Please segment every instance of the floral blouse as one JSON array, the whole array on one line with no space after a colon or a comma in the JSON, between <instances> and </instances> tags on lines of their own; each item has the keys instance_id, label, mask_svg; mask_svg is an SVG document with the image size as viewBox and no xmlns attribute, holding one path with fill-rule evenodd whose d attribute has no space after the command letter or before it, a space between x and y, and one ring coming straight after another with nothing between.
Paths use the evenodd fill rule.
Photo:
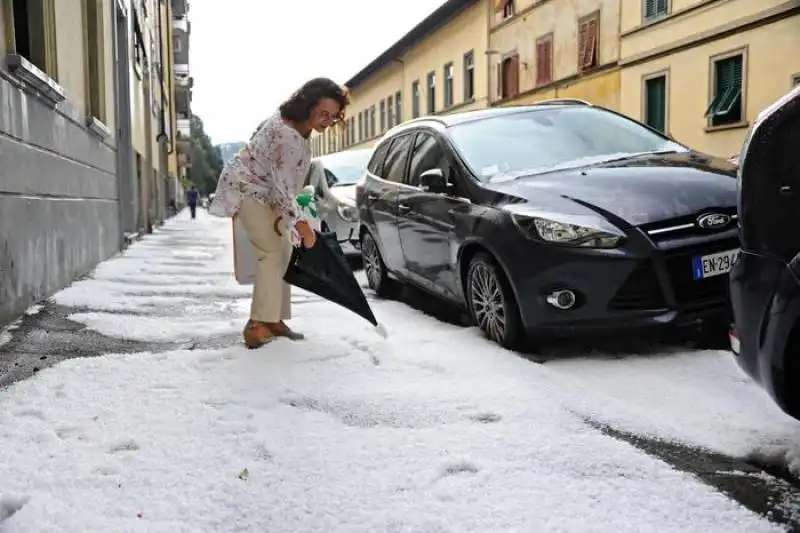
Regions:
<instances>
[{"instance_id":1,"label":"floral blouse","mask_svg":"<svg viewBox=\"0 0 800 533\"><path fill-rule=\"evenodd\" d=\"M310 166L311 152L310 141L302 136L293 128L284 123L278 111L261 124L248 143L224 168L220 175L214 199L209 210L210 214L223 217L233 217L239 212L244 196L249 196L261 204L270 206L281 216L293 223L298 217L295 198L301 187Z\"/></svg>"}]
</instances>

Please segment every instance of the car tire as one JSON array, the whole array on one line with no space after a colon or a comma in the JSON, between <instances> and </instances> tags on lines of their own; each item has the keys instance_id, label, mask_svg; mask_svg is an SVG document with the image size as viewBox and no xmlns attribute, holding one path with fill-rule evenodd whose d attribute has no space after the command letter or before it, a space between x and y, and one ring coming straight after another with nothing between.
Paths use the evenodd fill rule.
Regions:
<instances>
[{"instance_id":1,"label":"car tire","mask_svg":"<svg viewBox=\"0 0 800 533\"><path fill-rule=\"evenodd\" d=\"M362 235L361 244L362 264L366 275L369 287L375 292L378 297L385 298L389 298L394 296L398 293L399 284L388 277L388 271L380 253L377 243L374 238L368 231Z\"/></svg>"},{"instance_id":2,"label":"car tire","mask_svg":"<svg viewBox=\"0 0 800 533\"><path fill-rule=\"evenodd\" d=\"M475 323L488 338L509 349L516 350L523 348L526 338L519 311L511 286L502 270L493 258L487 254L480 253L473 257L468 268L465 290L470 313Z\"/></svg>"}]
</instances>

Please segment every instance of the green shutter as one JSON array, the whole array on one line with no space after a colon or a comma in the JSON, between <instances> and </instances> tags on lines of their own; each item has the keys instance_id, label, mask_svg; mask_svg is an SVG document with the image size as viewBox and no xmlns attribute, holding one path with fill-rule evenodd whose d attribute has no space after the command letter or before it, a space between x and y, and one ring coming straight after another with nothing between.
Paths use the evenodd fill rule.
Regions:
<instances>
[{"instance_id":1,"label":"green shutter","mask_svg":"<svg viewBox=\"0 0 800 533\"><path fill-rule=\"evenodd\" d=\"M667 97L666 90L666 76L661 76L649 79L645 83L645 121L647 125L663 133L666 133L666 101Z\"/></svg>"},{"instance_id":2,"label":"green shutter","mask_svg":"<svg viewBox=\"0 0 800 533\"><path fill-rule=\"evenodd\" d=\"M669 0L643 0L644 20L649 21L660 18L668 14Z\"/></svg>"},{"instance_id":3,"label":"green shutter","mask_svg":"<svg viewBox=\"0 0 800 533\"><path fill-rule=\"evenodd\" d=\"M737 122L741 120L741 102L743 82L743 56L739 55L718 61L715 65L715 96L705 115L710 115L713 125L718 125Z\"/></svg>"}]
</instances>

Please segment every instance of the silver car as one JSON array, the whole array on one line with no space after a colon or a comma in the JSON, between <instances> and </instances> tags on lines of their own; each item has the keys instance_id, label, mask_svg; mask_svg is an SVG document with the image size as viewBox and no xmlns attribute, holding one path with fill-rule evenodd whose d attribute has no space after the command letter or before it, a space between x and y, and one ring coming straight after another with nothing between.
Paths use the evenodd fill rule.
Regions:
<instances>
[{"instance_id":1,"label":"silver car","mask_svg":"<svg viewBox=\"0 0 800 533\"><path fill-rule=\"evenodd\" d=\"M314 186L317 198L317 206L322 223L323 231L335 232L345 254L349 257L360 257L360 248L358 234L358 211L355 204L355 184L362 178L372 153L372 148L365 148L342 151L313 159L305 184Z\"/></svg>"}]
</instances>

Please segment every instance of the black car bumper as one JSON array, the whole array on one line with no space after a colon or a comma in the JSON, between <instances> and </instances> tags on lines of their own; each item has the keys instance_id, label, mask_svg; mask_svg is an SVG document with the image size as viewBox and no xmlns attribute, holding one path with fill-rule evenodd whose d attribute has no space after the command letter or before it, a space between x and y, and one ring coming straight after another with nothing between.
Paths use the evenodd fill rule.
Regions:
<instances>
[{"instance_id":1,"label":"black car bumper","mask_svg":"<svg viewBox=\"0 0 800 533\"><path fill-rule=\"evenodd\" d=\"M687 238L670 241L654 242L642 234L626 248L607 251L548 247L548 263L551 267L536 272L522 266L536 264L542 248L530 248L530 257L519 257L520 250L507 269L516 293L524 326L532 334L559 336L582 332L692 325L704 320L725 321L731 318L728 275L724 274L697 280L693 277L693 258L739 248L735 229L713 235ZM560 290L571 290L576 296L575 305L568 309L559 309L547 297Z\"/></svg>"},{"instance_id":2,"label":"black car bumper","mask_svg":"<svg viewBox=\"0 0 800 533\"><path fill-rule=\"evenodd\" d=\"M779 406L787 413L800 420L800 394L796 385L796 378L800 363L800 358L792 347L798 342L796 325L800 322L800 296L798 282L786 264L776 259L744 252L732 271L730 281L732 305L735 319L735 336L739 347L734 352L736 360L742 370L770 394Z\"/></svg>"}]
</instances>

